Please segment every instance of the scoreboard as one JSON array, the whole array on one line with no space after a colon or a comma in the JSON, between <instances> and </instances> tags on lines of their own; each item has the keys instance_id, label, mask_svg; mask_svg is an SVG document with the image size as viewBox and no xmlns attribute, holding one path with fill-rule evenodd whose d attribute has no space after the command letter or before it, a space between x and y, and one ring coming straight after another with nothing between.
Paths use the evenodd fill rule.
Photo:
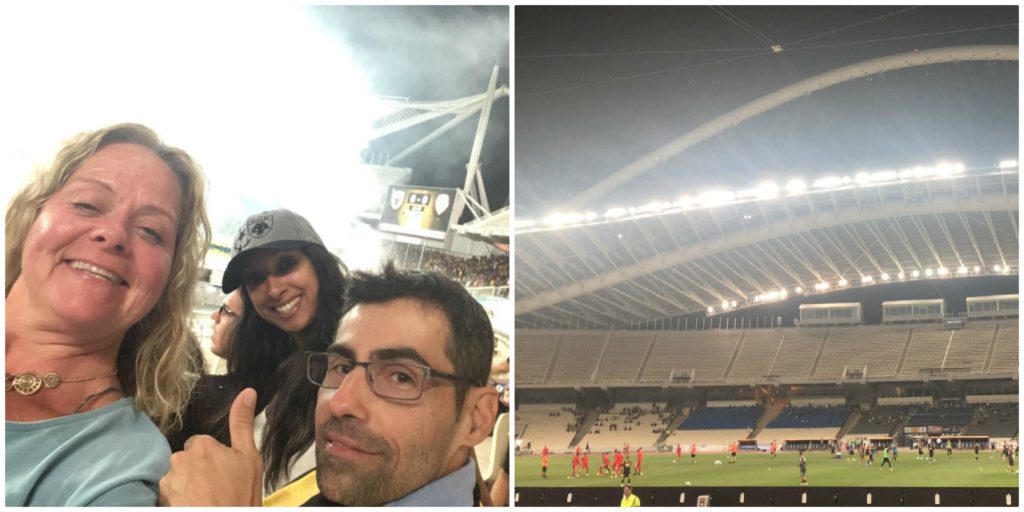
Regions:
<instances>
[{"instance_id":1,"label":"scoreboard","mask_svg":"<svg viewBox=\"0 0 1024 512\"><path fill-rule=\"evenodd\" d=\"M400 185L390 185L379 225L379 230L443 241L446 237L457 197L456 189L438 188Z\"/></svg>"}]
</instances>

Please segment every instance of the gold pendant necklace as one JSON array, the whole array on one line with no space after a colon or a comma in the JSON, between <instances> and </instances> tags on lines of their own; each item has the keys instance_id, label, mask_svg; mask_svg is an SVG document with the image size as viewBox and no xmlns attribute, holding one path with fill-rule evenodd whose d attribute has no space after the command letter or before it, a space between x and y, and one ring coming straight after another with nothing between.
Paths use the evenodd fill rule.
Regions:
<instances>
[{"instance_id":1,"label":"gold pendant necklace","mask_svg":"<svg viewBox=\"0 0 1024 512\"><path fill-rule=\"evenodd\" d=\"M9 392L13 390L22 395L32 395L39 391L40 388L45 386L48 389L53 389L64 383L81 382L114 376L118 373L115 369L113 372L95 376L76 378L62 378L56 372L51 372L42 377L32 372L26 372L17 374L5 373L5 383L6 391Z\"/></svg>"}]
</instances>

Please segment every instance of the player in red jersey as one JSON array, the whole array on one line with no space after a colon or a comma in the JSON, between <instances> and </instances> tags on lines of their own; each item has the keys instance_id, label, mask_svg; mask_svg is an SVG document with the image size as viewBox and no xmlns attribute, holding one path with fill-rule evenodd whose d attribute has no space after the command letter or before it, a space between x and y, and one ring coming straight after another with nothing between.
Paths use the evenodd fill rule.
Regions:
<instances>
[{"instance_id":1,"label":"player in red jersey","mask_svg":"<svg viewBox=\"0 0 1024 512\"><path fill-rule=\"evenodd\" d=\"M675 463L676 463L680 460L682 452L682 445L677 443L676 450L676 458L674 462Z\"/></svg>"},{"instance_id":2,"label":"player in red jersey","mask_svg":"<svg viewBox=\"0 0 1024 512\"><path fill-rule=\"evenodd\" d=\"M695 459L697 452L697 447L695 443L691 443L690 450L691 464L695 464Z\"/></svg>"},{"instance_id":3,"label":"player in red jersey","mask_svg":"<svg viewBox=\"0 0 1024 512\"><path fill-rule=\"evenodd\" d=\"M776 457L777 444L775 440L771 441L770 450L771 459L774 460Z\"/></svg>"},{"instance_id":4,"label":"player in red jersey","mask_svg":"<svg viewBox=\"0 0 1024 512\"><path fill-rule=\"evenodd\" d=\"M642 473L642 468L643 454L642 447L638 447L636 454L636 458L637 456L635 467L636 475L641 477Z\"/></svg>"},{"instance_id":5,"label":"player in red jersey","mask_svg":"<svg viewBox=\"0 0 1024 512\"><path fill-rule=\"evenodd\" d=\"M599 469L599 476L603 476L605 470L609 473L613 473L612 468L611 470L608 452L602 452L602 465Z\"/></svg>"},{"instance_id":6,"label":"player in red jersey","mask_svg":"<svg viewBox=\"0 0 1024 512\"><path fill-rule=\"evenodd\" d=\"M613 469L616 477L619 473L623 464L623 456L622 452L621 452L616 449L614 458Z\"/></svg>"},{"instance_id":7,"label":"player in red jersey","mask_svg":"<svg viewBox=\"0 0 1024 512\"><path fill-rule=\"evenodd\" d=\"M571 478L578 478L578 474L577 470L580 464L580 457L578 451L573 457L571 464L572 468L571 474Z\"/></svg>"},{"instance_id":8,"label":"player in red jersey","mask_svg":"<svg viewBox=\"0 0 1024 512\"><path fill-rule=\"evenodd\" d=\"M586 476L590 477L589 468L589 452L583 452L581 460L582 466L581 473L585 471Z\"/></svg>"}]
</instances>

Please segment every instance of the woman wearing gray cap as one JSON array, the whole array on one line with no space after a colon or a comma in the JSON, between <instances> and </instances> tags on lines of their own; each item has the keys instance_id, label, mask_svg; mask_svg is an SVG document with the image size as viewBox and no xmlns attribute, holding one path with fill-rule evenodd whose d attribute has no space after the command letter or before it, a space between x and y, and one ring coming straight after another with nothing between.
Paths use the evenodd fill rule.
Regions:
<instances>
[{"instance_id":1,"label":"woman wearing gray cap","mask_svg":"<svg viewBox=\"0 0 1024 512\"><path fill-rule=\"evenodd\" d=\"M268 494L315 467L313 419L316 397L305 377L304 351L324 351L334 339L340 319L347 271L342 262L327 250L319 236L305 218L289 210L279 209L251 215L240 228L235 240L232 257L224 273L222 284L225 294L241 288L244 306L227 350L229 398L217 414L207 422L206 431L225 444L230 438L227 419L231 401L237 393L248 387L254 388L258 394L255 436L264 460L264 491Z\"/></svg>"}]
</instances>

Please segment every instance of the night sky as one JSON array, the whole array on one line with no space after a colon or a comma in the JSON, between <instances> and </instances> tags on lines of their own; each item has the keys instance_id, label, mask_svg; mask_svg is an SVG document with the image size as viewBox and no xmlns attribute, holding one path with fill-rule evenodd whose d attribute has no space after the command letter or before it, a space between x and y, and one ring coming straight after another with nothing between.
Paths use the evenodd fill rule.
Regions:
<instances>
[{"instance_id":1,"label":"night sky","mask_svg":"<svg viewBox=\"0 0 1024 512\"><path fill-rule=\"evenodd\" d=\"M802 79L854 62L920 49L982 44L1018 44L1018 7L888 6L860 7L744 6L606 7L516 7L516 218L537 218L558 209L559 203L667 142L728 111ZM993 165L1003 159L1016 159L1018 147L1018 62L964 62L903 69L830 87L766 112L701 143L640 176L630 184L587 205L591 209L644 204L652 200L675 200L679 195L714 188L739 189L768 178L783 183L787 178L928 165L943 159L963 162L967 167ZM768 48L780 44L785 51L777 55Z\"/></svg>"},{"instance_id":2,"label":"night sky","mask_svg":"<svg viewBox=\"0 0 1024 512\"><path fill-rule=\"evenodd\" d=\"M509 85L509 11L508 7L449 6L319 6L309 8L315 17L353 49L352 55L369 76L372 91L378 95L404 97L414 101L450 100L485 92L493 65L498 64L500 68L497 86ZM410 184L443 187L462 187L479 116L471 118L407 158L399 166L413 167ZM509 98L503 98L494 103L481 157L486 189L492 211L508 204L509 160ZM388 136L371 143L369 151L377 154L396 155L451 118L447 116Z\"/></svg>"}]
</instances>

